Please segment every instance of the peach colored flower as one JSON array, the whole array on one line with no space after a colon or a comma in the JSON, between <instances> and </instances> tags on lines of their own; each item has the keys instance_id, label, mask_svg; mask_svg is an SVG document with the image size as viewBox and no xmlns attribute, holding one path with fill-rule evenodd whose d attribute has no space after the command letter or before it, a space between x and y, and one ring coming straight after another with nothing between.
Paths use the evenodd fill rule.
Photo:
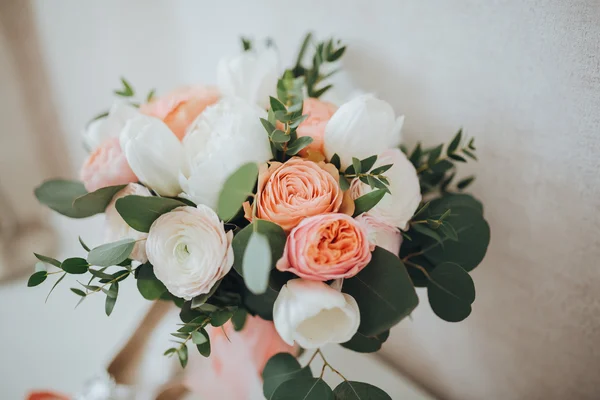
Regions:
<instances>
[{"instance_id":1,"label":"peach colored flower","mask_svg":"<svg viewBox=\"0 0 600 400\"><path fill-rule=\"evenodd\" d=\"M185 371L184 384L191 391L198 394L204 399L223 399L252 400L264 398L262 391L262 372L268 360L274 355L283 352L297 355L297 349L286 344L280 337L275 329L273 322L264 320L256 316L248 316L243 331L236 332L230 322L224 325L224 331L219 328L214 328L209 331L211 346L211 354L209 358L203 358L199 356L190 356L189 364Z\"/></svg>"},{"instance_id":2,"label":"peach colored flower","mask_svg":"<svg viewBox=\"0 0 600 400\"><path fill-rule=\"evenodd\" d=\"M374 247L369 241L363 227L354 219L346 214L330 213L315 216L305 219L295 228L291 232L287 239L283 255L276 265L278 270L291 272L304 279L324 281L334 279L352 277L362 270L371 260L371 252Z\"/></svg>"},{"instance_id":3,"label":"peach colored flower","mask_svg":"<svg viewBox=\"0 0 600 400\"><path fill-rule=\"evenodd\" d=\"M204 110L208 106L217 102L219 98L219 94L217 90L213 88L200 86L185 86L177 89L171 92L153 99L149 102L140 106L141 113L161 119L174 133L180 140L184 137L188 127Z\"/></svg>"},{"instance_id":4,"label":"peach colored flower","mask_svg":"<svg viewBox=\"0 0 600 400\"><path fill-rule=\"evenodd\" d=\"M258 188L256 198L256 217L273 222L281 226L285 231L289 231L300 223L304 218L325 213L337 212L346 208L342 206L345 196L338 184L339 172L333 165L322 162L317 163L306 159L295 157L284 163L274 162L261 166L258 181ZM345 204L354 205L347 195ZM249 205L245 204L245 210L248 218ZM350 215L354 210L349 210Z\"/></svg>"},{"instance_id":5,"label":"peach colored flower","mask_svg":"<svg viewBox=\"0 0 600 400\"><path fill-rule=\"evenodd\" d=\"M324 153L323 144L324 133L327 123L337 109L337 106L331 103L321 101L314 98L308 98L304 100L303 107L303 114L309 117L301 123L298 128L297 131L298 136L307 136L313 138L313 142L307 147L300 152L300 156L307 156L309 152Z\"/></svg>"},{"instance_id":6,"label":"peach colored flower","mask_svg":"<svg viewBox=\"0 0 600 400\"><path fill-rule=\"evenodd\" d=\"M80 172L80 178L83 182L86 189L91 192L104 187L125 184L138 181L138 179L130 167L124 154L121 149L118 138L110 138L105 141L90 155L83 165Z\"/></svg>"},{"instance_id":7,"label":"peach colored flower","mask_svg":"<svg viewBox=\"0 0 600 400\"><path fill-rule=\"evenodd\" d=\"M356 218L356 221L360 223L366 231L368 239L373 245L381 247L398 256L403 239L399 229L368 213L364 213Z\"/></svg>"}]
</instances>

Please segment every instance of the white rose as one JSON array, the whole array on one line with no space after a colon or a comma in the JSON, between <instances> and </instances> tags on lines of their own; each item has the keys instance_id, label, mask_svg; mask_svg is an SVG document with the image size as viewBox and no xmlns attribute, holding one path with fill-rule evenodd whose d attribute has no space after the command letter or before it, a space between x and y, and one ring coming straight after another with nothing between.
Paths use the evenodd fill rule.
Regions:
<instances>
[{"instance_id":1,"label":"white rose","mask_svg":"<svg viewBox=\"0 0 600 400\"><path fill-rule=\"evenodd\" d=\"M403 115L396 119L394 111L390 104L369 94L365 94L357 97L341 106L334 114L326 126L324 136L324 148L326 157L330 159L335 153L339 155L342 167L345 168L352 164L352 156L360 159L379 154L389 148L396 147L400 144L401 136L401 130L404 119Z\"/></svg>"},{"instance_id":2,"label":"white rose","mask_svg":"<svg viewBox=\"0 0 600 400\"><path fill-rule=\"evenodd\" d=\"M146 243L146 251L149 261L154 267L154 272L157 277L173 295L189 300L198 295L208 293L217 281L229 272L233 264L234 256L231 244L233 237L232 230L226 233L222 223L214 211L202 204L195 207L183 206L162 215L152 224Z\"/></svg>"},{"instance_id":3,"label":"white rose","mask_svg":"<svg viewBox=\"0 0 600 400\"><path fill-rule=\"evenodd\" d=\"M393 163L393 167L384 173L390 183L389 187L391 194L386 194L368 213L373 216L386 223L404 230L408 229L408 223L416 211L421 201L420 185L417 173L413 165L400 149L388 149L379 155L375 167ZM368 185L363 183L360 180L356 179L352 182L350 190L352 198L355 199L373 190Z\"/></svg>"},{"instance_id":4,"label":"white rose","mask_svg":"<svg viewBox=\"0 0 600 400\"><path fill-rule=\"evenodd\" d=\"M351 339L357 331L360 324L360 317L358 305L352 296L342 293L322 282L302 279L291 279L283 286L274 304L273 318L276 329L283 340L290 345L296 343L302 347L308 349L318 348L329 343L343 343Z\"/></svg>"},{"instance_id":5,"label":"white rose","mask_svg":"<svg viewBox=\"0 0 600 400\"><path fill-rule=\"evenodd\" d=\"M393 254L399 255L400 248L403 240L402 235L398 228L389 224L374 216L368 213L363 213L355 219L366 231L369 242L375 245L387 250Z\"/></svg>"},{"instance_id":6,"label":"white rose","mask_svg":"<svg viewBox=\"0 0 600 400\"><path fill-rule=\"evenodd\" d=\"M167 125L157 118L139 114L135 118L128 120L120 135L120 145L131 168L140 181L148 186L161 196L177 196L181 191L178 178L183 157L183 146Z\"/></svg>"},{"instance_id":7,"label":"white rose","mask_svg":"<svg viewBox=\"0 0 600 400\"><path fill-rule=\"evenodd\" d=\"M180 184L185 196L197 204L204 204L216 210L219 194L225 181L231 173L247 162L263 163L272 158L268 135L260 122L260 118L266 116L266 112L256 106L238 98L225 98L208 108L191 124L183 141L183 146L185 150L185 167L180 176Z\"/></svg>"},{"instance_id":8,"label":"white rose","mask_svg":"<svg viewBox=\"0 0 600 400\"><path fill-rule=\"evenodd\" d=\"M105 237L107 242L113 242L124 239L129 238L133 239L137 241L129 258L143 263L147 261L145 246L145 241L141 240L147 238L147 233L137 231L130 227L123 219L116 209L115 204L117 199L130 195L147 196L151 196L150 191L143 186L135 183L130 183L123 189L115 194L105 211Z\"/></svg>"},{"instance_id":9,"label":"white rose","mask_svg":"<svg viewBox=\"0 0 600 400\"><path fill-rule=\"evenodd\" d=\"M129 104L122 101L115 101L111 107L109 114L105 117L99 118L89 123L83 132L83 138L85 146L90 152L94 150L109 138L118 137L123 128L128 120L140 114L137 109Z\"/></svg>"},{"instance_id":10,"label":"white rose","mask_svg":"<svg viewBox=\"0 0 600 400\"><path fill-rule=\"evenodd\" d=\"M269 103L269 96L274 96L276 92L276 87L279 76L279 63L277 51L272 47L267 47L261 49L246 51L235 57L221 59L218 64L217 75L218 85L222 95L239 97L251 103L266 109Z\"/></svg>"}]
</instances>

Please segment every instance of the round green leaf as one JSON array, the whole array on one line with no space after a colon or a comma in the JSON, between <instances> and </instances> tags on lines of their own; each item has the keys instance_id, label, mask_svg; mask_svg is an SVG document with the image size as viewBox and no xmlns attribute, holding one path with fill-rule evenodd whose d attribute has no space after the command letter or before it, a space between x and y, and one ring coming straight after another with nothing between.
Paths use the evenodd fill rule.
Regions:
<instances>
[{"instance_id":1,"label":"round green leaf","mask_svg":"<svg viewBox=\"0 0 600 400\"><path fill-rule=\"evenodd\" d=\"M382 333L378 335L370 336L366 336L358 332L354 335L350 341L340 344L345 348L361 353L371 353L379 351L381 349L382 345L387 339L389 336L389 330L387 330Z\"/></svg>"},{"instance_id":2,"label":"round green leaf","mask_svg":"<svg viewBox=\"0 0 600 400\"><path fill-rule=\"evenodd\" d=\"M153 267L151 263L146 263L139 266L136 271L137 287L142 296L147 300L155 300L161 297L167 290L165 286L155 275L153 271Z\"/></svg>"},{"instance_id":3,"label":"round green leaf","mask_svg":"<svg viewBox=\"0 0 600 400\"><path fill-rule=\"evenodd\" d=\"M111 202L116 193L126 187L126 185L119 185L115 186L112 186L101 188L93 192L88 193L75 199L73 202L73 207L83 216L92 216L104 212L109 203Z\"/></svg>"},{"instance_id":4,"label":"round green leaf","mask_svg":"<svg viewBox=\"0 0 600 400\"><path fill-rule=\"evenodd\" d=\"M47 206L57 212L68 217L75 218L84 218L88 216L85 212L82 212L74 207L73 204L76 199L88 193L83 184L78 181L72 181L60 179L44 181L40 186L35 189L34 193L39 202Z\"/></svg>"},{"instance_id":5,"label":"round green leaf","mask_svg":"<svg viewBox=\"0 0 600 400\"><path fill-rule=\"evenodd\" d=\"M235 331L241 331L244 327L247 319L248 313L246 312L248 311L243 308L238 308L234 313L231 319Z\"/></svg>"},{"instance_id":6,"label":"round green leaf","mask_svg":"<svg viewBox=\"0 0 600 400\"><path fill-rule=\"evenodd\" d=\"M48 275L46 271L40 271L33 273L30 277L27 284L28 287L34 287L42 283L46 280Z\"/></svg>"},{"instance_id":7,"label":"round green leaf","mask_svg":"<svg viewBox=\"0 0 600 400\"><path fill-rule=\"evenodd\" d=\"M215 327L219 327L223 325L228 321L230 320L233 315L233 312L229 310L219 310L212 313L211 312L211 317L210 321L211 325Z\"/></svg>"},{"instance_id":8,"label":"round green leaf","mask_svg":"<svg viewBox=\"0 0 600 400\"><path fill-rule=\"evenodd\" d=\"M275 267L275 263L282 257L286 241L286 234L280 226L274 223L264 220L256 219L253 223L247 226L235 235L232 244L234 255L234 269L242 276L244 276L243 269L243 261L246 248L253 232L259 233L263 235L267 238L271 253L271 269Z\"/></svg>"},{"instance_id":9,"label":"round green leaf","mask_svg":"<svg viewBox=\"0 0 600 400\"><path fill-rule=\"evenodd\" d=\"M208 334L205 329L202 329L201 332L204 336L207 339L205 343L197 345L197 349L201 355L205 357L209 357L211 353L211 349L210 338Z\"/></svg>"},{"instance_id":10,"label":"round green leaf","mask_svg":"<svg viewBox=\"0 0 600 400\"><path fill-rule=\"evenodd\" d=\"M129 226L138 231L143 232L149 232L152 223L160 216L178 207L185 206L188 204L178 200L162 197L153 197L130 195L116 200L116 209Z\"/></svg>"},{"instance_id":11,"label":"round green leaf","mask_svg":"<svg viewBox=\"0 0 600 400\"><path fill-rule=\"evenodd\" d=\"M448 209L452 209L456 207L467 207L472 208L477 210L483 215L483 206L481 202L476 199L472 196L467 194L451 194L449 193L440 198L433 200L430 205L430 211L440 214Z\"/></svg>"},{"instance_id":12,"label":"round green leaf","mask_svg":"<svg viewBox=\"0 0 600 400\"><path fill-rule=\"evenodd\" d=\"M245 284L252 293L257 294L261 294L265 292L267 288L269 280L269 274L272 266L271 253L268 238L264 235L254 231L251 235L246 247L243 258L243 276Z\"/></svg>"},{"instance_id":13,"label":"round green leaf","mask_svg":"<svg viewBox=\"0 0 600 400\"><path fill-rule=\"evenodd\" d=\"M119 241L102 245L93 249L88 253L87 262L91 265L106 267L116 265L126 260L131 253L135 244L135 240L128 238Z\"/></svg>"},{"instance_id":14,"label":"round green leaf","mask_svg":"<svg viewBox=\"0 0 600 400\"><path fill-rule=\"evenodd\" d=\"M311 378L312 376L310 368L302 368L297 359L288 353L278 353L269 359L262 373L263 379L263 392L266 398L269 399L278 387L284 382L296 378Z\"/></svg>"},{"instance_id":15,"label":"round green leaf","mask_svg":"<svg viewBox=\"0 0 600 400\"><path fill-rule=\"evenodd\" d=\"M243 165L227 178L219 195L217 211L220 218L224 221L228 221L234 217L241 208L242 204L253 191L258 175L258 167L256 163L251 162Z\"/></svg>"},{"instance_id":16,"label":"round green leaf","mask_svg":"<svg viewBox=\"0 0 600 400\"><path fill-rule=\"evenodd\" d=\"M70 274L83 274L87 272L89 265L86 260L82 258L77 257L75 258L68 258L62 262L61 267L64 271Z\"/></svg>"},{"instance_id":17,"label":"round green leaf","mask_svg":"<svg viewBox=\"0 0 600 400\"><path fill-rule=\"evenodd\" d=\"M366 383L353 381L344 381L334 389L335 400L391 400L391 397L381 389L375 386Z\"/></svg>"},{"instance_id":18,"label":"round green leaf","mask_svg":"<svg viewBox=\"0 0 600 400\"><path fill-rule=\"evenodd\" d=\"M365 336L377 335L389 329L409 314L418 304L418 298L412 283L404 265L397 256L377 246L373 252L371 262L358 274L352 278L345 280L343 286L343 291L353 296L359 305L361 322L358 331Z\"/></svg>"},{"instance_id":19,"label":"round green leaf","mask_svg":"<svg viewBox=\"0 0 600 400\"><path fill-rule=\"evenodd\" d=\"M334 394L330 387L320 378L293 378L295 379L288 380L279 385L270 398L270 400L335 400Z\"/></svg>"},{"instance_id":20,"label":"round green leaf","mask_svg":"<svg viewBox=\"0 0 600 400\"><path fill-rule=\"evenodd\" d=\"M428 294L429 302L436 315L445 320L451 322L457 322L466 318L471 312L471 305L475 299L475 289L473 281L467 272L458 265L454 263L446 262L437 266L430 275L430 281L428 285Z\"/></svg>"}]
</instances>

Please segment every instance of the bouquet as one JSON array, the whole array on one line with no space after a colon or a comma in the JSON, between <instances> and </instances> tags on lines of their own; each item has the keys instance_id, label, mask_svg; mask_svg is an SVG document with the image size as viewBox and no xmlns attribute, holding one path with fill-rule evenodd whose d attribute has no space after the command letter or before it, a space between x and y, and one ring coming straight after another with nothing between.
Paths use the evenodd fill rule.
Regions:
<instances>
[{"instance_id":1,"label":"bouquet","mask_svg":"<svg viewBox=\"0 0 600 400\"><path fill-rule=\"evenodd\" d=\"M484 258L491 234L480 202L464 191L475 177L455 179L458 164L476 159L474 141L459 130L446 145L405 147L400 143L404 117L397 117L391 105L371 94L362 94L338 106L320 99L333 88L328 82L346 49L336 40L316 41L309 34L302 43L295 65L281 72L276 46L243 39L243 53L218 63L218 87L188 86L158 97L151 91L141 103L128 80L114 93L121 98L109 110L92 120L84 131L84 141L91 153L81 170L81 181L57 179L44 182L34 192L40 202L66 217L84 218L104 212L106 220L106 243L91 248L80 238L86 256L61 260L37 254L38 264L27 286L38 286L52 275L57 275L52 290L69 274L82 275L79 286L70 289L82 301L93 295L105 295L105 314L110 315L118 300L120 281L135 278L140 294L147 299L173 302L180 310L181 324L172 335L178 340L164 354L177 357L184 368L188 361L188 346L208 358L215 335L244 330L247 318L269 320L289 350L274 355L260 367L264 395L270 399L390 399L389 395L368 383L349 381L325 360L320 348L333 342L358 352L378 352L393 327L411 314L419 302L416 287L424 287L433 312L445 321L458 322L469 316L476 293L470 273ZM301 350L313 352L308 364L318 357L323 358L324 368L315 376L295 359ZM333 389L322 379L328 370L344 380Z\"/></svg>"}]
</instances>

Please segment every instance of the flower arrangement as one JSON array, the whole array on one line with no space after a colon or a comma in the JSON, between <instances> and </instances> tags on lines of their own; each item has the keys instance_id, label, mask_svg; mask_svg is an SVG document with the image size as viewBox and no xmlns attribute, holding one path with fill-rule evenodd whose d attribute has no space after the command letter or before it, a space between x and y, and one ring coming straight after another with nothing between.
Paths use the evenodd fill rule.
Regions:
<instances>
[{"instance_id":1,"label":"flower arrangement","mask_svg":"<svg viewBox=\"0 0 600 400\"><path fill-rule=\"evenodd\" d=\"M243 39L244 53L218 63L218 88L198 86L185 87L156 98L153 90L142 104L136 102L133 87L123 78L123 88L115 92L121 99L86 127L83 140L91 153L81 170L81 181L48 180L34 191L40 202L66 217L84 218L104 212L106 219L106 243L91 249L79 238L87 256L60 260L37 254L36 272L29 279L28 286L37 286L54 274L58 275L52 290L69 274L90 276L72 291L82 301L93 294L106 295L105 312L110 315L117 301L120 282L133 277L143 298L172 302L180 308L181 326L172 335L179 340L164 354L178 357L184 368L188 361L188 345L193 344L201 355L208 357L219 328L232 332L244 330L248 317L271 321L288 350L260 363L264 395L270 399L390 399L389 395L368 383L349 381L326 361L319 349L333 342L358 352L379 351L391 328L408 316L420 302L415 287L424 287L433 312L446 321L458 322L469 316L476 293L470 273L484 258L491 234L480 201L462 191L475 179L471 176L455 183L457 164L476 158L474 142L459 131L448 144L425 148L420 142L410 151L401 145L403 117L397 117L391 105L371 94L360 95L339 106L319 99L333 87L327 81L346 49L336 40L317 42L309 34L302 44L296 64L280 74L278 54L272 43L264 45ZM325 366L317 377L295 359L299 348L313 353L309 363L322 356ZM342 376L344 382L332 389L322 379L327 369ZM314 49L309 67L304 63L309 49Z\"/></svg>"}]
</instances>

